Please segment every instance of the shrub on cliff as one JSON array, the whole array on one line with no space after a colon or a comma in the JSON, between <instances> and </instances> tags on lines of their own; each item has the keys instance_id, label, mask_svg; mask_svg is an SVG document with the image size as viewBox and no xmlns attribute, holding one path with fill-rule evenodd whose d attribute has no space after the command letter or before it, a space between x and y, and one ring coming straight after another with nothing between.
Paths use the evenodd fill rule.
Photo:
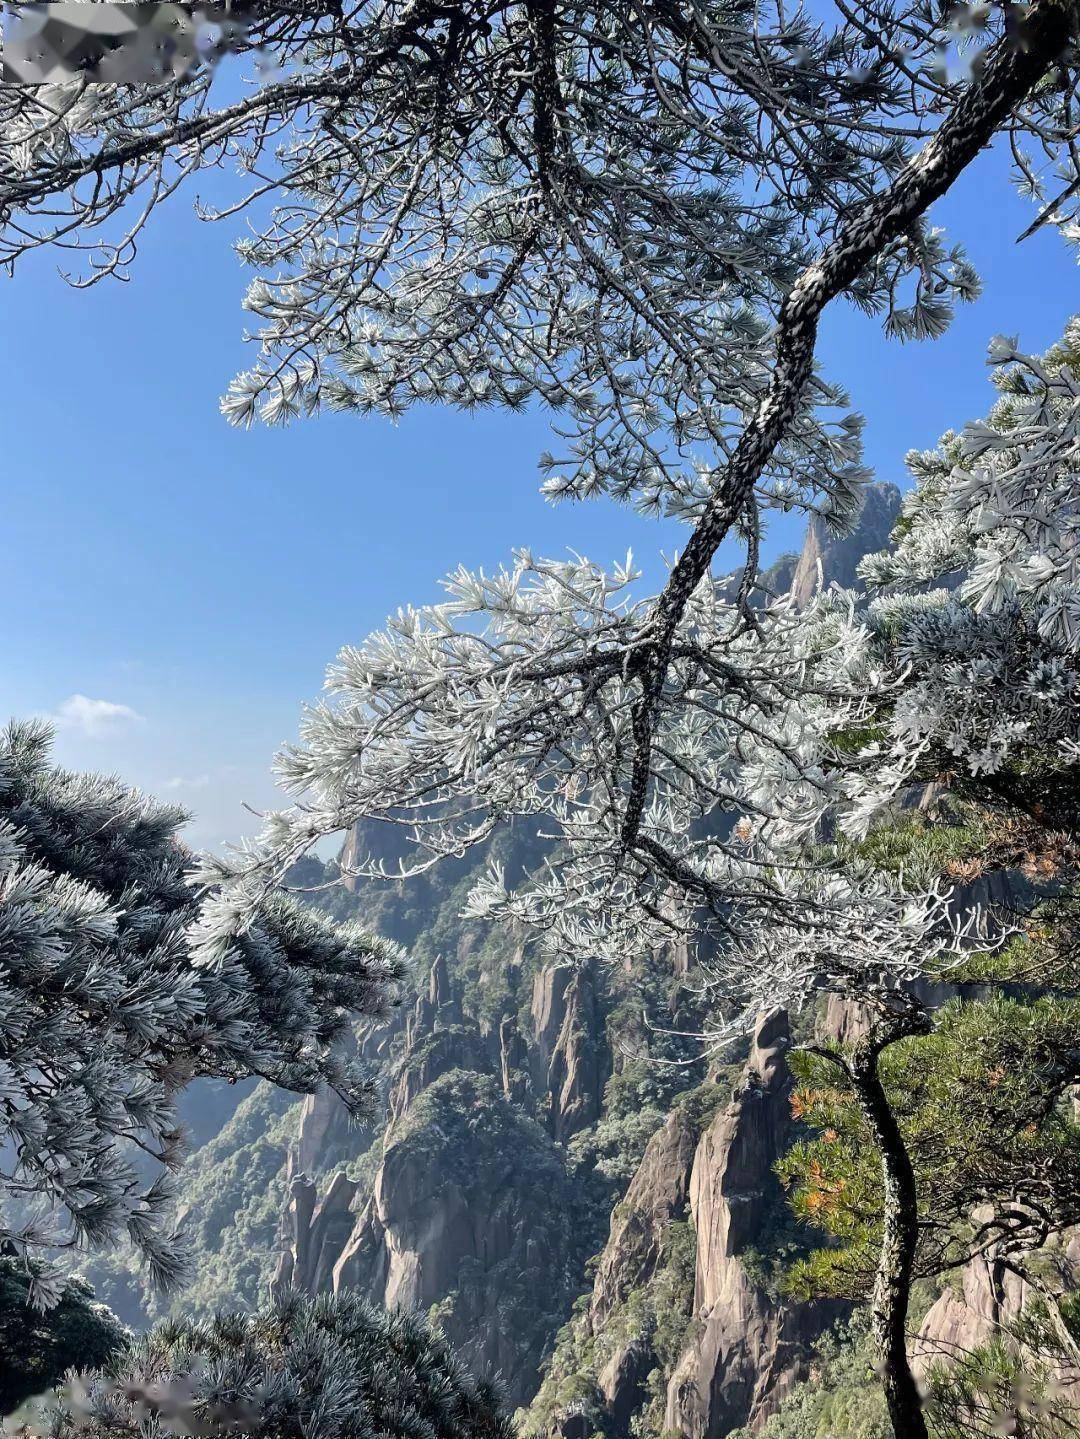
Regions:
<instances>
[{"instance_id":1,"label":"shrub on cliff","mask_svg":"<svg viewBox=\"0 0 1080 1439\"><path fill-rule=\"evenodd\" d=\"M30 1280L19 1261L9 1257L0 1260L0 1415L9 1415L28 1398L42 1393L61 1381L68 1369L102 1365L127 1344L131 1335L106 1306L95 1302L90 1288L77 1279L66 1283L58 1301L46 1314L30 1306Z\"/></svg>"}]
</instances>

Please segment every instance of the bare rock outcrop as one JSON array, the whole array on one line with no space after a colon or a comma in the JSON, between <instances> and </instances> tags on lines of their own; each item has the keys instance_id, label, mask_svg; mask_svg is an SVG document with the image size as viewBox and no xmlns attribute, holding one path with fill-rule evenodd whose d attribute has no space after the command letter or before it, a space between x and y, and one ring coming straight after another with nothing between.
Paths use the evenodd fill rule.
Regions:
<instances>
[{"instance_id":1,"label":"bare rock outcrop","mask_svg":"<svg viewBox=\"0 0 1080 1439\"><path fill-rule=\"evenodd\" d=\"M499 1068L504 1096L512 1103L525 1107L532 1106L532 1089L529 1071L529 1053L527 1044L513 1016L507 1015L501 1020L499 1032L500 1063Z\"/></svg>"},{"instance_id":2,"label":"bare rock outcrop","mask_svg":"<svg viewBox=\"0 0 1080 1439\"><path fill-rule=\"evenodd\" d=\"M668 1258L667 1247L672 1225L686 1217L696 1143L694 1132L684 1113L675 1110L651 1139L625 1197L613 1213L609 1237L599 1261L587 1321L591 1334L602 1336L613 1317L634 1291L648 1286ZM646 1401L646 1380L658 1361L649 1335L615 1326L618 1336L597 1376L597 1387L616 1431L627 1432L631 1417Z\"/></svg>"},{"instance_id":3,"label":"bare rock outcrop","mask_svg":"<svg viewBox=\"0 0 1080 1439\"><path fill-rule=\"evenodd\" d=\"M921 1376L931 1364L951 1364L995 1338L1001 1338L1038 1295L1025 1279L1002 1261L1002 1257L992 1251L972 1258L959 1273L959 1283L946 1288L927 1312L909 1347L913 1369ZM1080 1231L1073 1230L1052 1242L1043 1255L1065 1277L1065 1289L1074 1291L1080 1278ZM1061 1380L1080 1390L1080 1374L1071 1369Z\"/></svg>"},{"instance_id":4,"label":"bare rock outcrop","mask_svg":"<svg viewBox=\"0 0 1080 1439\"><path fill-rule=\"evenodd\" d=\"M447 1027L461 1024L463 1018L460 1000L452 983L445 956L437 954L429 971L426 988L418 995L406 1027L406 1045L410 1046L436 1027Z\"/></svg>"},{"instance_id":5,"label":"bare rock outcrop","mask_svg":"<svg viewBox=\"0 0 1080 1439\"><path fill-rule=\"evenodd\" d=\"M359 1288L380 1304L426 1310L435 1304L447 1337L477 1374L501 1376L512 1402L523 1403L534 1393L543 1347L564 1310L575 1267L570 1258L575 1242L572 1197L563 1167L542 1128L506 1100L495 1078L453 1069L427 1088L389 1138L371 1198L360 1215L333 1271L334 1291Z\"/></svg>"},{"instance_id":6,"label":"bare rock outcrop","mask_svg":"<svg viewBox=\"0 0 1080 1439\"><path fill-rule=\"evenodd\" d=\"M546 967L535 978L531 1009L538 1088L547 1094L549 1132L557 1142L563 1143L599 1118L604 1086L611 1067L605 1039L603 1015L598 999L596 973L588 966L558 964Z\"/></svg>"},{"instance_id":7,"label":"bare rock outcrop","mask_svg":"<svg viewBox=\"0 0 1080 1439\"><path fill-rule=\"evenodd\" d=\"M837 536L830 533L823 520L815 516L810 518L803 547L791 581L790 592L799 606L807 605L821 584L836 583L844 587L860 587L856 568L863 557L884 547L900 513L901 493L893 483L878 481L867 486L863 511L853 532L847 536Z\"/></svg>"},{"instance_id":8,"label":"bare rock outcrop","mask_svg":"<svg viewBox=\"0 0 1080 1439\"><path fill-rule=\"evenodd\" d=\"M331 1089L323 1088L313 1094L306 1096L302 1105L297 1135L290 1158L291 1173L313 1175L322 1167L326 1157L346 1144L350 1128L348 1111L342 1101Z\"/></svg>"},{"instance_id":9,"label":"bare rock outcrop","mask_svg":"<svg viewBox=\"0 0 1080 1439\"><path fill-rule=\"evenodd\" d=\"M530 1048L509 1017L495 1033L486 1033L465 1015L446 963L437 959L411 1011L386 1089L386 1116L373 1177L362 1190L339 1172L320 1201L309 1177L294 1168L275 1293L357 1290L378 1304L426 1311L435 1306L446 1335L477 1375L501 1378L513 1403L525 1402L535 1391L541 1357L575 1293L584 1256L575 1223L575 1197L561 1154L544 1124L531 1115ZM601 1022L588 1008L591 990L573 974L550 990L552 1038L547 1066L560 1074L558 1094L565 1123L571 1123L600 1080L587 1078L591 1024ZM324 1128L335 1121L322 1100L314 1105L292 1158L318 1150Z\"/></svg>"},{"instance_id":10,"label":"bare rock outcrop","mask_svg":"<svg viewBox=\"0 0 1080 1439\"><path fill-rule=\"evenodd\" d=\"M352 1207L359 1186L337 1172L320 1199L314 1177L345 1159L357 1155L374 1139L382 1151L396 1126L404 1119L415 1099L441 1076L457 1069L490 1070L490 1050L474 1027L461 1023L462 1011L444 960L437 956L413 1008L397 1018L392 1026L399 1042L404 1035L403 1051L383 1082L386 1111L383 1134L379 1139L350 1127L346 1108L332 1091L322 1089L304 1100L297 1136L288 1156L289 1201L281 1225L282 1251L271 1288L277 1295L290 1288L312 1295L332 1289L335 1270L350 1242L357 1221ZM374 1030L359 1039L361 1055L378 1045L385 1049L384 1038Z\"/></svg>"},{"instance_id":11,"label":"bare rock outcrop","mask_svg":"<svg viewBox=\"0 0 1080 1439\"><path fill-rule=\"evenodd\" d=\"M334 1091L324 1086L303 1100L297 1134L289 1152L288 1171L290 1177L296 1175L315 1176L362 1150L371 1139L371 1131L356 1128L344 1104ZM383 1065L395 1039L402 1031L406 1014L395 1008L388 1019L365 1022L343 1042L346 1052L367 1064L374 1075Z\"/></svg>"},{"instance_id":12,"label":"bare rock outcrop","mask_svg":"<svg viewBox=\"0 0 1080 1439\"><path fill-rule=\"evenodd\" d=\"M665 1235L671 1223L686 1216L696 1143L694 1132L679 1111L674 1111L652 1137L622 1202L613 1214L608 1241L598 1263L589 1313L593 1333L601 1331L615 1307L652 1277L662 1260Z\"/></svg>"},{"instance_id":13,"label":"bare rock outcrop","mask_svg":"<svg viewBox=\"0 0 1080 1439\"><path fill-rule=\"evenodd\" d=\"M598 1261L591 1298L567 1351L557 1356L535 1413L546 1434L630 1434L632 1418L649 1408L651 1428L691 1439L721 1439L738 1426L760 1427L791 1387L806 1375L814 1342L846 1307L827 1303L794 1303L769 1291L755 1246L765 1244L785 1201L772 1167L796 1136L790 1103L792 1081L785 1057L791 1039L785 1013L777 1010L760 1018L745 1068L735 1090L707 1084L676 1106L650 1140L628 1190L613 1212L607 1243Z\"/></svg>"},{"instance_id":14,"label":"bare rock outcrop","mask_svg":"<svg viewBox=\"0 0 1080 1439\"><path fill-rule=\"evenodd\" d=\"M774 1163L794 1138L790 1099L792 1081L785 1058L790 1039L786 1014L776 1010L760 1019L741 1088L705 1131L696 1151L690 1186L690 1208L698 1240L694 1305L697 1333L678 1362L668 1386L664 1427L692 1439L720 1439L738 1425L760 1426L794 1384L805 1376L811 1344L837 1316L837 1306L775 1298L752 1276L742 1256L758 1239L767 1216L776 1206Z\"/></svg>"},{"instance_id":15,"label":"bare rock outcrop","mask_svg":"<svg viewBox=\"0 0 1080 1439\"><path fill-rule=\"evenodd\" d=\"M534 977L530 1013L532 1028L532 1045L536 1058L543 1066L545 1077L565 1019L567 991L575 974L575 967L569 963L547 965Z\"/></svg>"},{"instance_id":16,"label":"bare rock outcrop","mask_svg":"<svg viewBox=\"0 0 1080 1439\"><path fill-rule=\"evenodd\" d=\"M342 1171L336 1174L322 1198L318 1199L315 1183L302 1173L293 1176L289 1183L290 1199L284 1221L291 1242L283 1248L271 1286L272 1297L281 1298L290 1289L311 1295L331 1289L334 1266L356 1220L350 1209L357 1187Z\"/></svg>"},{"instance_id":17,"label":"bare rock outcrop","mask_svg":"<svg viewBox=\"0 0 1080 1439\"><path fill-rule=\"evenodd\" d=\"M910 1348L913 1367L920 1375L932 1363L957 1359L1000 1334L1002 1326L1018 1317L1031 1296L1024 1281L988 1256L979 1256L962 1269L960 1289L946 1288L928 1311Z\"/></svg>"}]
</instances>

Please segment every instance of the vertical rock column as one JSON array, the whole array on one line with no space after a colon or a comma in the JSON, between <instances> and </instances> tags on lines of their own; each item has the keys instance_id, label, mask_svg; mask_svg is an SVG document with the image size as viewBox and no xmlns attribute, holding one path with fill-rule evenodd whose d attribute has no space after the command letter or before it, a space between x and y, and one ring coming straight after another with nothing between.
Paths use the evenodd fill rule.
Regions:
<instances>
[{"instance_id":1,"label":"vertical rock column","mask_svg":"<svg viewBox=\"0 0 1080 1439\"><path fill-rule=\"evenodd\" d=\"M792 1081L785 1057L791 1039L786 1013L778 1010L761 1017L741 1087L704 1133L696 1151L690 1188L690 1209L698 1238L694 1307L698 1333L679 1360L668 1386L664 1427L692 1439L720 1439L738 1425L758 1426L776 1408L783 1395L806 1374L811 1345L841 1311L835 1303L798 1303L772 1296L751 1276L741 1256L761 1236L763 1216L775 1211L778 1186L772 1167L795 1137L790 1104Z\"/></svg>"}]
</instances>

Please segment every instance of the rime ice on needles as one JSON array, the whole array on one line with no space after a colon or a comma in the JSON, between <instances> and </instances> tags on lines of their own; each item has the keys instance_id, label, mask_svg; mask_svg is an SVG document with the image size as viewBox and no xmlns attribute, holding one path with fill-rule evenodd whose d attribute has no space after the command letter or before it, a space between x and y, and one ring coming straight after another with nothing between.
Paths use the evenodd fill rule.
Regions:
<instances>
[{"instance_id":1,"label":"rime ice on needles","mask_svg":"<svg viewBox=\"0 0 1080 1439\"><path fill-rule=\"evenodd\" d=\"M234 857L228 892L240 915L258 900L282 868L319 838L369 818L404 826L411 841L401 873L414 873L468 848L514 817L536 817L560 844L549 866L511 894L494 874L472 894L469 913L517 918L539 928L542 944L560 952L624 957L703 926L726 936L738 918L784 911L795 901L776 871L784 853L813 834L823 815L842 795L827 771L828 744L814 712L827 703L832 723L859 722L869 703L849 599L820 598L810 618L785 602L749 610L713 581L699 587L676 638L672 668L658 705L648 801L639 840L627 848L621 823L633 777L634 680L650 635L652 600L635 598L631 562L609 573L583 559L561 563L520 554L513 568L490 575L456 572L447 582L448 600L430 609L404 611L362 647L344 651L328 674L329 697L304 717L300 742L280 757L281 778L303 801L273 818L254 849ZM353 861L361 874L384 875L380 862L360 854Z\"/></svg>"},{"instance_id":2,"label":"rime ice on needles","mask_svg":"<svg viewBox=\"0 0 1080 1439\"><path fill-rule=\"evenodd\" d=\"M890 764L901 783L930 755L977 776L992 775L1046 748L1067 756L1080 738L1080 324L1072 320L1060 342L1041 358L1018 353L1015 340L996 339L989 350L1000 397L986 419L946 435L937 450L908 456L917 487L906 497L900 538L892 549L863 561L863 575L889 592L870 606L868 621L881 662L909 670L904 695L890 716ZM886 798L879 780L859 781L861 829ZM952 587L923 591L944 581Z\"/></svg>"},{"instance_id":3,"label":"rime ice on needles","mask_svg":"<svg viewBox=\"0 0 1080 1439\"><path fill-rule=\"evenodd\" d=\"M923 892L905 893L895 880L865 866L819 875L779 870L789 903L766 917L752 915L732 940L702 966L703 987L727 1003L709 1025L706 1040L721 1045L734 1034L752 1029L756 1017L778 1003L798 1010L824 993L839 994L902 1009L912 982L930 972L940 976L974 949L985 948L1000 937L1000 930L991 940L985 915L972 908L957 916L951 904L951 889L935 885Z\"/></svg>"},{"instance_id":4,"label":"rime ice on needles","mask_svg":"<svg viewBox=\"0 0 1080 1439\"><path fill-rule=\"evenodd\" d=\"M947 891L913 892L905 881L813 847L827 816L858 839L912 786L943 768L962 768L977 782L1046 749L1066 757L1080 746L1076 645L1067 628L1047 618L1070 606L1076 585L1076 325L1042 361L1008 355L1001 400L987 421L910 460L917 480L896 545L864 568L891 591L871 600L833 590L801 612L708 578L698 586L674 635L669 669L656 700L643 823L628 844L622 822L634 780L635 682L652 639L655 606L636 597L630 564L609 573L583 559L559 564L522 553L509 571L451 576L443 605L400 613L385 632L342 655L328 677L329 698L305 718L300 743L281 757L281 773L303 802L273 819L259 845L233 862L228 890L239 915L256 903L284 866L320 836L375 817L407 829L410 873L462 852L514 816L538 817L559 842L547 867L511 891L498 871L476 887L469 913L512 917L536 927L541 943L561 953L621 959L684 935L710 935L719 945L714 991L740 1014L765 998L797 1005L822 987L892 1003L914 975L986 942L977 913L954 923ZM1000 603L976 563L991 544L1005 555L1016 579ZM360 855L359 872L378 875L382 867Z\"/></svg>"},{"instance_id":5,"label":"rime ice on needles","mask_svg":"<svg viewBox=\"0 0 1080 1439\"><path fill-rule=\"evenodd\" d=\"M150 213L207 167L241 172L228 217L250 204L251 233L236 249L256 272L247 295L258 355L222 402L232 423L280 423L321 410L399 414L418 402L517 408L539 400L557 413L558 451L543 462L550 496L619 495L649 510L698 518L747 420L758 409L776 366L775 321L785 299L867 195L882 194L965 93L965 83L939 74L938 55L955 39L955 8L879 1L794 8L767 0L589 6L570 3L436 6L411 0L356 0L341 6L252 15L246 50L272 58L279 77L221 104L202 71L160 85L8 87L0 97L0 261L16 262L37 244L87 253L86 281L128 270ZM974 297L979 283L963 254L918 212L859 266L841 290L899 337L939 335L956 301ZM819 375L807 385L754 487L762 504L814 506L842 523L863 480L856 417L828 414L847 399ZM1071 179L1072 74L1064 67L1014 105L1007 123L1034 148L1029 162L1015 146L1033 195L1057 165ZM987 53L1006 40L1004 7L990 7L979 32ZM1068 229L1076 202L1067 196L1046 221Z\"/></svg>"},{"instance_id":6,"label":"rime ice on needles","mask_svg":"<svg viewBox=\"0 0 1080 1439\"><path fill-rule=\"evenodd\" d=\"M256 1074L303 1093L329 1083L354 1110L365 1106L367 1077L333 1052L351 1012L381 1014L398 962L396 951L351 928L339 929L277 895L248 916L243 934L216 920L213 898L199 917L201 895L191 879L192 857L175 838L185 812L158 805L109 778L68 773L50 766L48 726L22 723L0 734L0 1240L27 1254L113 1243L125 1236L142 1253L156 1282L167 1287L179 1278L184 1262L183 1241L175 1226L169 1173L183 1151L174 1100L195 1076L238 1078ZM33 1297L43 1306L55 1297L56 1270L34 1263ZM163 1168L149 1180L134 1158L149 1155Z\"/></svg>"},{"instance_id":7,"label":"rime ice on needles","mask_svg":"<svg viewBox=\"0 0 1080 1439\"><path fill-rule=\"evenodd\" d=\"M859 616L850 600L822 597L808 617L728 594L709 574L720 540L735 528L747 540L753 573L762 507L814 509L842 530L857 512L863 480L859 420L813 365L820 314L839 296L883 316L890 335L935 336L978 282L962 253L926 222L928 208L1004 130L1033 196L1057 169L1063 187L1039 218L1068 232L1075 215L1075 2L992 7L979 20L982 49L965 80L940 73L958 10L915 3L793 7L772 3L432 6L419 0L253 15L250 41L280 61L281 78L220 109L200 74L162 87L64 88L44 105L28 86L0 95L0 256L14 264L36 244L89 248L92 277L123 271L152 209L198 170L236 160L270 204L239 251L257 272L247 303L259 322L257 358L223 403L232 421L280 423L323 408L398 415L415 403L551 407L560 451L543 462L549 496L612 495L696 526L661 596L640 603L617 572L523 559L504 575L453 577L445 606L401 613L383 635L341 658L328 703L314 710L280 768L302 803L271 821L258 847L208 875L226 882L197 939L202 973L213 975L288 863L320 837L371 814L409 827L416 868L464 850L512 815L541 816L562 842L549 870L509 896L492 879L475 904L539 921L551 945L615 954L704 925L722 939L754 923L789 921L793 904L848 905L842 891L793 892L802 847L831 808L857 829L900 789L939 740L974 773L991 772L1031 722L1017 700L994 717L964 713L959 691L1013 673L995 635L1014 595L1037 594L1039 642L1075 632L1075 597L1063 558L1009 543L1010 496L987 491L964 594ZM829 736L876 720L892 712L887 739L842 763ZM1056 459L1026 435L1046 432L1036 398L1013 437L1028 475ZM973 430L952 463L997 474L997 441ZM1029 677L1033 695L1054 696L1065 682L1052 654ZM932 652L943 690L913 697L906 682ZM951 516L932 563L947 561L965 523ZM887 643L894 614L906 638L903 656Z\"/></svg>"}]
</instances>

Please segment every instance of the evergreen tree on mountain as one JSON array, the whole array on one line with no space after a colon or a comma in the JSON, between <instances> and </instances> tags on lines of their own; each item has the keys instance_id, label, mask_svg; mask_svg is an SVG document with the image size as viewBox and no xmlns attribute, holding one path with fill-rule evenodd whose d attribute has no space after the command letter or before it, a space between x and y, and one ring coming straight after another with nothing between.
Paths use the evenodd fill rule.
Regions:
<instances>
[{"instance_id":1,"label":"evergreen tree on mountain","mask_svg":"<svg viewBox=\"0 0 1080 1439\"><path fill-rule=\"evenodd\" d=\"M552 498L607 494L686 521L689 535L659 595L640 597L633 569L519 555L495 575L454 573L443 604L399 613L383 633L344 651L279 770L299 803L271 819L253 850L201 864L195 883L210 886L195 953L241 965L272 887L319 839L365 820L390 820L408 835L402 875L462 854L515 816L541 817L561 840L557 859L511 893L498 870L477 887L468 912L529 922L552 953L625 960L686 937L710 939L718 1044L765 1004L804 1005L825 991L870 1007L870 1032L842 1064L883 1160L881 1245L873 1320L890 1412L899 1439L923 1439L927 1426L903 1349L907 1296L919 1231L919 1184L879 1067L892 1044L932 1033L935 1020L914 989L996 942L995 926L973 905L956 914L946 875L915 883L863 851L820 843L833 825L858 846L910 785L944 774L962 796L1029 826L1040 855L1072 826L1076 730L1075 360L1027 360L998 344L1015 386L986 427L968 429L913 533L888 583L921 591L959 558L969 578L956 595L905 593L863 609L852 596L821 594L807 610L755 601L759 539L768 509L801 509L850 526L865 483L857 415L814 366L818 319L839 296L884 317L891 336L933 338L979 283L962 253L929 224L928 210L997 136L1007 136L1042 223L1076 238L1076 0L937 9L890 0L811 13L763 3L581 7L545 0L481 7L392 1L256 14L243 47L264 46L286 73L233 103L219 106L205 70L143 86L8 87L0 96L0 252L13 266L35 246L83 246L96 279L125 270L149 213L199 170L234 158L278 204L239 250L259 271L246 302L262 323L259 356L222 403L234 423L280 422L321 409L398 414L416 402L519 407L538 399L558 412L559 456L542 460ZM719 544L734 531L747 543L746 573L733 593L710 573ZM940 508L950 521L940 555L927 516ZM378 857L353 854L355 871L380 876ZM942 60L958 48L969 64L959 79Z\"/></svg>"},{"instance_id":2,"label":"evergreen tree on mountain","mask_svg":"<svg viewBox=\"0 0 1080 1439\"><path fill-rule=\"evenodd\" d=\"M1072 1385L1080 1383L1080 1350L1061 1312L1076 1278L1053 1254L1080 1219L1080 1133L1071 1097L1080 1076L1080 978L1076 962L1080 813L1080 576L1076 539L1080 513L1080 323L1074 320L1046 356L1027 356L1002 337L991 348L1000 398L986 418L945 436L937 450L908 456L916 485L906 498L894 545L862 563L864 577L885 592L849 621L838 649L849 672L870 676L868 708L858 726L832 731L833 765L844 776L839 841L832 851L855 875L890 873L906 899L955 884L975 886L975 898L951 900L939 924L954 927L978 905L978 885L1005 877L1004 899L986 906L991 925L985 946L973 932L949 963L923 961L921 997L909 986L879 996L864 1014L865 1033L850 1046L820 1046L803 1059L799 1112L820 1128L820 1138L795 1150L781 1166L798 1212L830 1233L835 1243L795 1270L795 1288L857 1297L871 1291L879 1355L892 1354L884 1379L906 1388L913 1409L920 1401L906 1355L908 1300L915 1277L949 1275L974 1258L987 1256L1024 1278L1049 1316L1050 1350ZM806 924L788 931L790 950L817 968L849 963L866 937L856 931L816 939ZM991 1392L1002 1393L1009 1352L1015 1369L1025 1351L1005 1335ZM932 816L901 809L906 796L933 786ZM937 1385L955 1415L964 1377ZM994 1422L976 1402L979 1423ZM950 987L961 996L940 1007Z\"/></svg>"},{"instance_id":3,"label":"evergreen tree on mountain","mask_svg":"<svg viewBox=\"0 0 1080 1439\"><path fill-rule=\"evenodd\" d=\"M542 460L551 497L609 494L691 526L663 592L622 612L624 575L520 559L503 579L455 576L453 601L497 629L524 586L530 626L566 621L557 642L523 647L511 662L525 687L497 703L506 667L477 650L455 674L458 740L440 737L430 771L404 764L394 803L376 803L363 780L345 814L320 805L273 828L279 857L291 862L318 836L365 814L391 817L466 789L474 768L511 748L524 791L501 785L450 826L419 824L413 836L429 854L457 854L508 813L554 808L541 793L603 795L603 823L572 840L608 913L618 913L623 884L689 894L706 878L652 820L669 787L663 730L670 697L700 688L741 704L725 653L744 634L737 619L699 651L686 644L718 545L734 531L749 544L743 602L753 586L764 510L806 509L843 529L857 512L864 480L859 418L814 366L818 318L839 296L884 317L890 335L934 337L979 283L969 263L926 219L930 208L998 134L1009 136L1025 188L1045 202L1034 221L1075 236L1076 0L936 8L884 0L854 8L841 0L817 13L760 0L584 7L553 0L443 6L419 0L361 0L349 6L251 12L235 48L273 62L281 72L235 102L220 104L207 67L152 83L102 87L85 76L54 86L9 86L0 97L0 255L13 267L38 246L83 250L88 283L127 271L150 215L202 170L233 163L253 180L224 213L252 206L253 232L238 250L258 271L246 303L262 322L259 357L223 401L230 420L281 422L322 409L398 414L417 402L518 407L539 399L558 414L559 456ZM355 706L393 684L393 642L342 667ZM341 779L355 758L325 720L318 735ZM299 788L321 777L301 754L285 760L285 777ZM545 767L568 740L565 765Z\"/></svg>"},{"instance_id":4,"label":"evergreen tree on mountain","mask_svg":"<svg viewBox=\"0 0 1080 1439\"><path fill-rule=\"evenodd\" d=\"M95 1374L81 1376L79 1393L45 1400L38 1414L27 1414L26 1439L48 1434L49 1439L109 1439L148 1434L251 1435L255 1439L481 1439L511 1439L513 1429L492 1386L471 1379L427 1321L407 1313L387 1315L353 1294L310 1301L294 1298L256 1315L222 1314L204 1323L164 1323Z\"/></svg>"},{"instance_id":5,"label":"evergreen tree on mountain","mask_svg":"<svg viewBox=\"0 0 1080 1439\"><path fill-rule=\"evenodd\" d=\"M399 961L395 947L372 939L354 924L337 927L281 895L271 895L242 933L223 942L207 915L207 897L192 878L192 857L176 836L186 813L154 802L112 778L66 772L50 763L50 731L41 723L12 724L0 737L0 1134L5 1151L0 1180L0 1236L9 1254L22 1257L32 1303L46 1306L64 1294L63 1268L30 1259L128 1240L143 1255L154 1282L167 1288L183 1273L184 1247L172 1215L172 1170L183 1152L175 1099L193 1078L210 1075L231 1081L255 1074L299 1093L329 1084L355 1113L363 1112L371 1088L366 1074L334 1049L352 1014L384 1014ZM147 1156L159 1171L147 1177Z\"/></svg>"}]
</instances>

